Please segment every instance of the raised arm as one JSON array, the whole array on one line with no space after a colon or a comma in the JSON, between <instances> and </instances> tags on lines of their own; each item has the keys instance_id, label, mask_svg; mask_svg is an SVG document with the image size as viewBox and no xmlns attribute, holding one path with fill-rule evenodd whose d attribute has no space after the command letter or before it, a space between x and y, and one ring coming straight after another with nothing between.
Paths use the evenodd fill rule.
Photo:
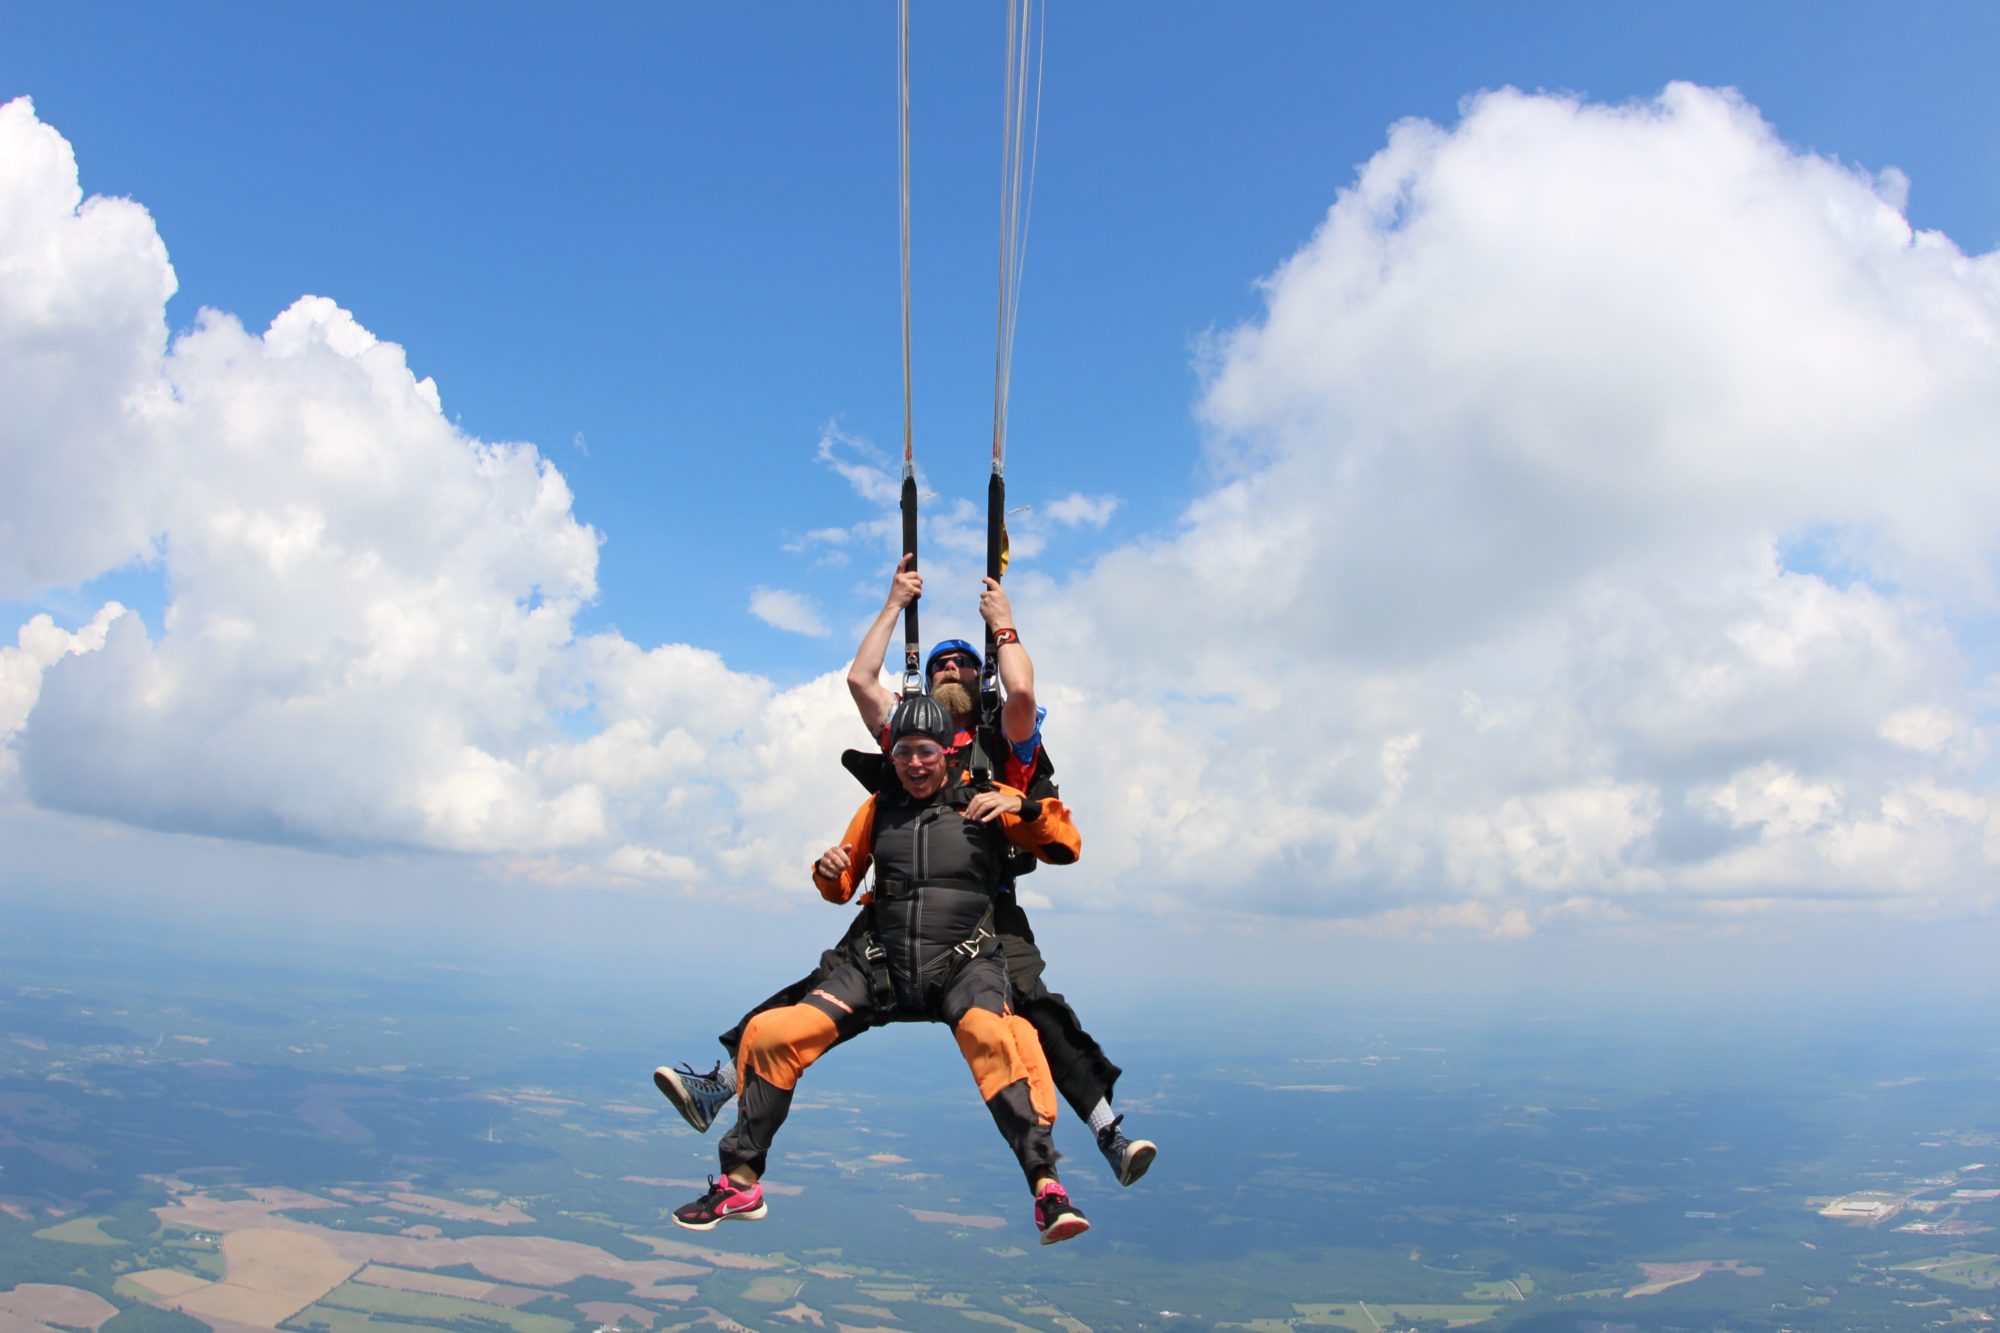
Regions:
<instances>
[{"instance_id":1,"label":"raised arm","mask_svg":"<svg viewBox=\"0 0 2000 1333\"><path fill-rule=\"evenodd\" d=\"M899 563L883 607L861 640L847 674L848 687L870 737L879 737L897 700L897 694L882 684L881 677L889 644L897 622L906 607L922 594L922 575L909 567L914 557L906 553Z\"/></svg>"},{"instance_id":2,"label":"raised arm","mask_svg":"<svg viewBox=\"0 0 2000 1333\"><path fill-rule=\"evenodd\" d=\"M1004 695L1001 717L1001 731L1009 742L1025 742L1035 735L1037 727L1037 708L1035 696L1033 662L1019 641L1010 602L998 581L987 577L978 608L983 620L999 639L995 667Z\"/></svg>"}]
</instances>

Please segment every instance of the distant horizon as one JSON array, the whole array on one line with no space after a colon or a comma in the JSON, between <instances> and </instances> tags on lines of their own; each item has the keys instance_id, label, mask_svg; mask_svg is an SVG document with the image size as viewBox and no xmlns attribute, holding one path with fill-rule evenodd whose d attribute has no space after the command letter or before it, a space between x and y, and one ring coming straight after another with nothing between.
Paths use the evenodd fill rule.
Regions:
<instances>
[{"instance_id":1,"label":"distant horizon","mask_svg":"<svg viewBox=\"0 0 2000 1333\"><path fill-rule=\"evenodd\" d=\"M0 949L0 1231L0 1306L14 1312L180 1310L270 1329L402 1313L439 1327L547 1333L624 1314L638 1328L714 1310L761 1329L793 1302L814 1313L894 1308L899 1327L926 1327L927 1306L1111 1330L1158 1329L1158 1310L1262 1330L1308 1314L1356 1333L1389 1316L1581 1333L1615 1320L1766 1330L1911 1327L1912 1309L1991 1317L2000 1195L1994 1026L1959 1014L1606 1013L1521 1016L1469 1006L1447 1018L1329 1008L1310 1032L1297 1019L1171 1034L1098 1011L1099 1031L1124 1065L1117 1108L1161 1149L1145 1179L1119 1188L1075 1115L1058 1115L1063 1178L1093 1227L1055 1250L1037 1246L1024 1181L996 1136L948 1034L934 1025L870 1034L812 1069L767 1165L768 1218L695 1235L666 1217L716 1172L716 1133L696 1134L651 1088L651 1059L706 1060L685 1012L637 984L606 992L589 975L469 969L338 951L231 958L212 935L198 958L165 931L84 938L74 955L22 950L16 912Z\"/></svg>"},{"instance_id":2,"label":"distant horizon","mask_svg":"<svg viewBox=\"0 0 2000 1333\"><path fill-rule=\"evenodd\" d=\"M1699 1022L1760 1032L1767 1024L1808 1029L1918 1019L1981 1031L2000 1017L2000 984L1988 962L2000 948L2000 924L1963 924L1946 939L1928 927L1887 928L1862 922L1794 922L1782 938L1750 933L1722 944L1695 936L1670 949L1652 939L1410 940L1323 933L1276 954L1257 939L1188 938L1094 914L1047 917L1039 931L1052 980L1097 1025L1143 1045L1175 1048L1190 1041L1275 1043L1357 1022L1424 1022L1467 1026L1558 1020L1610 1025ZM600 935L567 927L556 917L476 920L440 914L359 924L349 904L317 911L273 903L205 917L137 892L119 901L52 903L12 890L0 892L0 958L26 949L139 947L207 958L219 967L256 958L261 969L300 969L332 979L406 969L477 995L491 989L545 993L558 1008L571 995L627 1017L639 1042L651 1041L646 1014L657 1016L662 1059L671 1031L695 1034L693 1058L713 1058L712 1036L755 1002L808 969L845 926L846 913L813 908L769 918L732 948L732 984L718 993L701 964L731 922L636 902ZM1127 949L1107 956L1102 941L1116 938Z\"/></svg>"}]
</instances>

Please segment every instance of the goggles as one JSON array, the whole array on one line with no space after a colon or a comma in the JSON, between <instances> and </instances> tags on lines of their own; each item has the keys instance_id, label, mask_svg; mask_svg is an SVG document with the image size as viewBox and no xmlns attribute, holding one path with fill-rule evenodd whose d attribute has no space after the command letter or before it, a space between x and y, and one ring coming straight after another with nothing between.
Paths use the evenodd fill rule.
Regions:
<instances>
[{"instance_id":1,"label":"goggles","mask_svg":"<svg viewBox=\"0 0 2000 1333\"><path fill-rule=\"evenodd\" d=\"M972 642L962 639L945 639L934 645L925 661L925 678L934 676L942 660L948 657L954 658L963 657L963 662L954 661L953 665L967 667L975 671L980 669L981 661L977 648Z\"/></svg>"},{"instance_id":2,"label":"goggles","mask_svg":"<svg viewBox=\"0 0 2000 1333\"><path fill-rule=\"evenodd\" d=\"M922 739L904 739L897 742L892 746L890 752L892 760L899 762L933 761L941 757L945 752L945 747L934 741Z\"/></svg>"}]
</instances>

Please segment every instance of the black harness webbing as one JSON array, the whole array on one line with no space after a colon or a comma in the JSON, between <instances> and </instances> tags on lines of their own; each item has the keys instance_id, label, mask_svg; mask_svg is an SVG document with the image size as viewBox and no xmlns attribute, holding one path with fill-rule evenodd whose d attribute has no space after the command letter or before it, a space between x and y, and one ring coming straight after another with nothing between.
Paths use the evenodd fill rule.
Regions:
<instances>
[{"instance_id":1,"label":"black harness webbing","mask_svg":"<svg viewBox=\"0 0 2000 1333\"><path fill-rule=\"evenodd\" d=\"M881 945L871 918L853 937L853 953L865 973L877 1012L886 1018L904 1012L896 994L886 949ZM843 767L873 790L872 780L894 780L887 755L851 750L842 754ZM994 908L990 903L972 935L951 948L969 962L999 947ZM917 895L923 883L906 877L887 880L878 875L872 888L876 901L885 902ZM996 899L1011 895L1016 852L1033 862L1033 856L1010 846L990 894ZM963 811L977 790L991 789L992 783L955 783L942 794L947 807ZM876 792L893 797L902 794L898 785L893 792ZM891 770L881 779L873 779L877 770Z\"/></svg>"},{"instance_id":2,"label":"black harness webbing","mask_svg":"<svg viewBox=\"0 0 2000 1333\"><path fill-rule=\"evenodd\" d=\"M860 934L856 941L860 954L860 961L867 975L871 996L878 1013L892 1012L896 1007L896 997L886 951L881 945L871 927Z\"/></svg>"}]
</instances>

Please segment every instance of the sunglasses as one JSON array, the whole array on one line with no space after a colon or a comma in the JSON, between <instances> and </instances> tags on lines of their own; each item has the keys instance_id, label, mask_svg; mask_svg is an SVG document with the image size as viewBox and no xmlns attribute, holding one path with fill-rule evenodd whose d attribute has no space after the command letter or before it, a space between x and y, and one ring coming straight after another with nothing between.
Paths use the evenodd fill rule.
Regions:
<instances>
[{"instance_id":1,"label":"sunglasses","mask_svg":"<svg viewBox=\"0 0 2000 1333\"><path fill-rule=\"evenodd\" d=\"M968 653L960 652L952 652L940 656L932 663L932 674L947 668L959 668L976 670L980 667L978 660Z\"/></svg>"}]
</instances>

